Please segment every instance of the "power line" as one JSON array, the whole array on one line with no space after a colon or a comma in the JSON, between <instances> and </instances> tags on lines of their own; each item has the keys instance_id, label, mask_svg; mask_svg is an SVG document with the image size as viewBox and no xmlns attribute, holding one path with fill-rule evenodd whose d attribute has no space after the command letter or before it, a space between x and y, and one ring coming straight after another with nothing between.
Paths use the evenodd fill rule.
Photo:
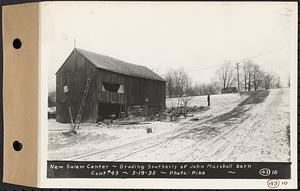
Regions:
<instances>
[{"instance_id":1,"label":"power line","mask_svg":"<svg viewBox=\"0 0 300 191\"><path fill-rule=\"evenodd\" d=\"M234 63L237 62L248 59L252 58L256 58L262 56L278 51L289 47L290 46L285 46L281 47L267 51L253 56L237 59L233 61L230 61ZM187 73L191 73L203 70L205 70L221 66L224 64L218 64L220 65L215 65L207 67L200 68L192 70L186 71ZM166 74L162 75L160 76L166 76ZM263 66L262 64L261 66Z\"/></svg>"},{"instance_id":2,"label":"power line","mask_svg":"<svg viewBox=\"0 0 300 191\"><path fill-rule=\"evenodd\" d=\"M201 71L199 70L204 70L217 67L220 66L224 65L222 64L218 64L220 65L216 65L208 67L201 68L194 70L186 71L190 73L192 72Z\"/></svg>"},{"instance_id":3,"label":"power line","mask_svg":"<svg viewBox=\"0 0 300 191\"><path fill-rule=\"evenodd\" d=\"M215 65L213 66L200 68L193 70L186 71L187 73L198 72L196 71L206 70L212 68L218 67L224 65L222 64L218 64L220 65ZM166 74L162 74L164 75L160 75L162 76L166 76Z\"/></svg>"},{"instance_id":4,"label":"power line","mask_svg":"<svg viewBox=\"0 0 300 191\"><path fill-rule=\"evenodd\" d=\"M271 65L281 62L288 60L289 59L276 59L278 60L274 60L267 62L263 62L263 63L261 62L257 63L261 66L270 65L271 63Z\"/></svg>"},{"instance_id":5,"label":"power line","mask_svg":"<svg viewBox=\"0 0 300 191\"><path fill-rule=\"evenodd\" d=\"M232 62L235 62L246 59L255 58L265 55L278 51L289 47L290 46L285 46L281 47L267 51L256 55L240 59L235 60Z\"/></svg>"}]
</instances>

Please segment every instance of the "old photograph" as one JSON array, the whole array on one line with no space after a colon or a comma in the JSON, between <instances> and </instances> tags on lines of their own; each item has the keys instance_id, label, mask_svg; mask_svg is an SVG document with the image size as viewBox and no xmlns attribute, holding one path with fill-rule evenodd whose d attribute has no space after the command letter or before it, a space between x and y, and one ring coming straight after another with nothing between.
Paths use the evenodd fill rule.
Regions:
<instances>
[{"instance_id":1,"label":"old photograph","mask_svg":"<svg viewBox=\"0 0 300 191\"><path fill-rule=\"evenodd\" d=\"M48 160L69 161L168 162L291 162L291 124L290 120L291 94L291 68L293 61L296 6L286 3L208 3L192 2L188 3L176 2L86 2L74 2L65 6L65 2L59 3L45 3L43 7L43 22L41 27L42 61L48 68Z\"/></svg>"}]
</instances>

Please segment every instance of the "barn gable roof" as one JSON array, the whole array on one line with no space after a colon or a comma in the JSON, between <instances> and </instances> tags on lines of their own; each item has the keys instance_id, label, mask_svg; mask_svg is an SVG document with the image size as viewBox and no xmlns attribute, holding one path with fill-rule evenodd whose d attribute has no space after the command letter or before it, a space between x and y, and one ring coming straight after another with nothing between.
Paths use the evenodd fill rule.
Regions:
<instances>
[{"instance_id":1,"label":"barn gable roof","mask_svg":"<svg viewBox=\"0 0 300 191\"><path fill-rule=\"evenodd\" d=\"M148 68L144 66L132 64L107 56L88 51L76 48L75 50L82 55L98 68L104 69L110 71L121 74L132 76L149 79L153 80L164 81L166 81L164 79L154 72Z\"/></svg>"}]
</instances>

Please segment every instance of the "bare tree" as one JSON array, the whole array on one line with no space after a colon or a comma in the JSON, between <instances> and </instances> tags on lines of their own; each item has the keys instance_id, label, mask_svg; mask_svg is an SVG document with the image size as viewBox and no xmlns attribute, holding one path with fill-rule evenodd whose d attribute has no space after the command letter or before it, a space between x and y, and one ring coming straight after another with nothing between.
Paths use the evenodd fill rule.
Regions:
<instances>
[{"instance_id":1,"label":"bare tree","mask_svg":"<svg viewBox=\"0 0 300 191\"><path fill-rule=\"evenodd\" d=\"M218 83L211 81L213 82L207 83L200 83L196 82L191 86L187 89L186 94L190 96L197 96L211 94L217 94L219 92L220 88L218 87Z\"/></svg>"},{"instance_id":2,"label":"bare tree","mask_svg":"<svg viewBox=\"0 0 300 191\"><path fill-rule=\"evenodd\" d=\"M257 90L262 84L263 80L263 76L264 76L263 72L260 68L259 65L255 64L253 64L253 71L252 69L253 73L252 75L253 77L253 83L254 91L258 91Z\"/></svg>"},{"instance_id":3,"label":"bare tree","mask_svg":"<svg viewBox=\"0 0 300 191\"><path fill-rule=\"evenodd\" d=\"M190 88L192 83L190 78L186 72L182 69L178 69L180 70L169 70L166 76L166 83L167 93L169 97L182 97L183 94L187 94L186 93L189 89Z\"/></svg>"},{"instance_id":4,"label":"bare tree","mask_svg":"<svg viewBox=\"0 0 300 191\"><path fill-rule=\"evenodd\" d=\"M248 75L247 70L248 72L246 65L244 64L242 68L243 75L242 73L243 77L243 82L244 90L247 91L247 83Z\"/></svg>"},{"instance_id":5,"label":"bare tree","mask_svg":"<svg viewBox=\"0 0 300 191\"><path fill-rule=\"evenodd\" d=\"M167 73L165 78L166 82L166 92L169 97L172 97L174 94L174 83L173 72L174 72L173 70L169 70Z\"/></svg>"},{"instance_id":6,"label":"bare tree","mask_svg":"<svg viewBox=\"0 0 300 191\"><path fill-rule=\"evenodd\" d=\"M245 91L251 91L253 88L255 92L256 91L260 88L270 89L270 88L274 86L274 80L276 78L272 74L264 72L258 64L255 64L252 60L248 60L243 64L242 69L243 84Z\"/></svg>"},{"instance_id":7,"label":"bare tree","mask_svg":"<svg viewBox=\"0 0 300 191\"><path fill-rule=\"evenodd\" d=\"M52 107L56 106L56 93L54 90L52 93L51 91L48 95L48 107Z\"/></svg>"},{"instance_id":8,"label":"bare tree","mask_svg":"<svg viewBox=\"0 0 300 191\"><path fill-rule=\"evenodd\" d=\"M187 108L190 103L192 99L192 97L188 96L184 94L183 96L182 94L181 101L182 104L184 109L183 114L184 112L184 117L187 118Z\"/></svg>"},{"instance_id":9,"label":"bare tree","mask_svg":"<svg viewBox=\"0 0 300 191\"><path fill-rule=\"evenodd\" d=\"M281 88L281 85L280 78L281 77L277 76L277 88Z\"/></svg>"},{"instance_id":10,"label":"bare tree","mask_svg":"<svg viewBox=\"0 0 300 191\"><path fill-rule=\"evenodd\" d=\"M229 61L225 61L225 62L217 72L216 71L217 80L222 88L224 89L232 86L235 80L234 70Z\"/></svg>"},{"instance_id":11,"label":"bare tree","mask_svg":"<svg viewBox=\"0 0 300 191\"><path fill-rule=\"evenodd\" d=\"M251 91L251 90L253 83L253 78L254 64L252 60L248 60L243 64L242 69L243 75L242 73L243 79L243 80L245 91Z\"/></svg>"},{"instance_id":12,"label":"bare tree","mask_svg":"<svg viewBox=\"0 0 300 191\"><path fill-rule=\"evenodd\" d=\"M271 88L273 85L275 77L271 74L267 73L264 75L264 86L266 90Z\"/></svg>"},{"instance_id":13,"label":"bare tree","mask_svg":"<svg viewBox=\"0 0 300 191\"><path fill-rule=\"evenodd\" d=\"M248 91L251 91L252 83L251 85L252 80L252 76L253 68L254 65L252 61L250 59L246 64L247 71L248 75L248 83L247 88L248 86Z\"/></svg>"}]
</instances>

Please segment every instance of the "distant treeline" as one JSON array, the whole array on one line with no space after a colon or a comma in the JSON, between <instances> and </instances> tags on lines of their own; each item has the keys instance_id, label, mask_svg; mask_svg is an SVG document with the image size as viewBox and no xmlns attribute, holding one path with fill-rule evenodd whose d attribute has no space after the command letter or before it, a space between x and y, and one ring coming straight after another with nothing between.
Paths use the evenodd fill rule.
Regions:
<instances>
[{"instance_id":1,"label":"distant treeline","mask_svg":"<svg viewBox=\"0 0 300 191\"><path fill-rule=\"evenodd\" d=\"M215 75L210 83L193 82L187 72L183 69L173 70L175 69L170 69L165 76L166 84L166 93L168 97L181 97L184 95L193 96L197 96L211 94L215 94L220 93L222 89L231 87L235 87L241 91L255 91L261 89L268 89L278 87L280 87L280 79L273 74L263 71L262 68L251 60L246 60L242 63L233 63L229 61L225 61L216 71ZM239 79L239 89L238 86L238 77Z\"/></svg>"},{"instance_id":2,"label":"distant treeline","mask_svg":"<svg viewBox=\"0 0 300 191\"><path fill-rule=\"evenodd\" d=\"M50 92L48 94L48 107L52 107L56 106L56 92L54 91Z\"/></svg>"}]
</instances>

